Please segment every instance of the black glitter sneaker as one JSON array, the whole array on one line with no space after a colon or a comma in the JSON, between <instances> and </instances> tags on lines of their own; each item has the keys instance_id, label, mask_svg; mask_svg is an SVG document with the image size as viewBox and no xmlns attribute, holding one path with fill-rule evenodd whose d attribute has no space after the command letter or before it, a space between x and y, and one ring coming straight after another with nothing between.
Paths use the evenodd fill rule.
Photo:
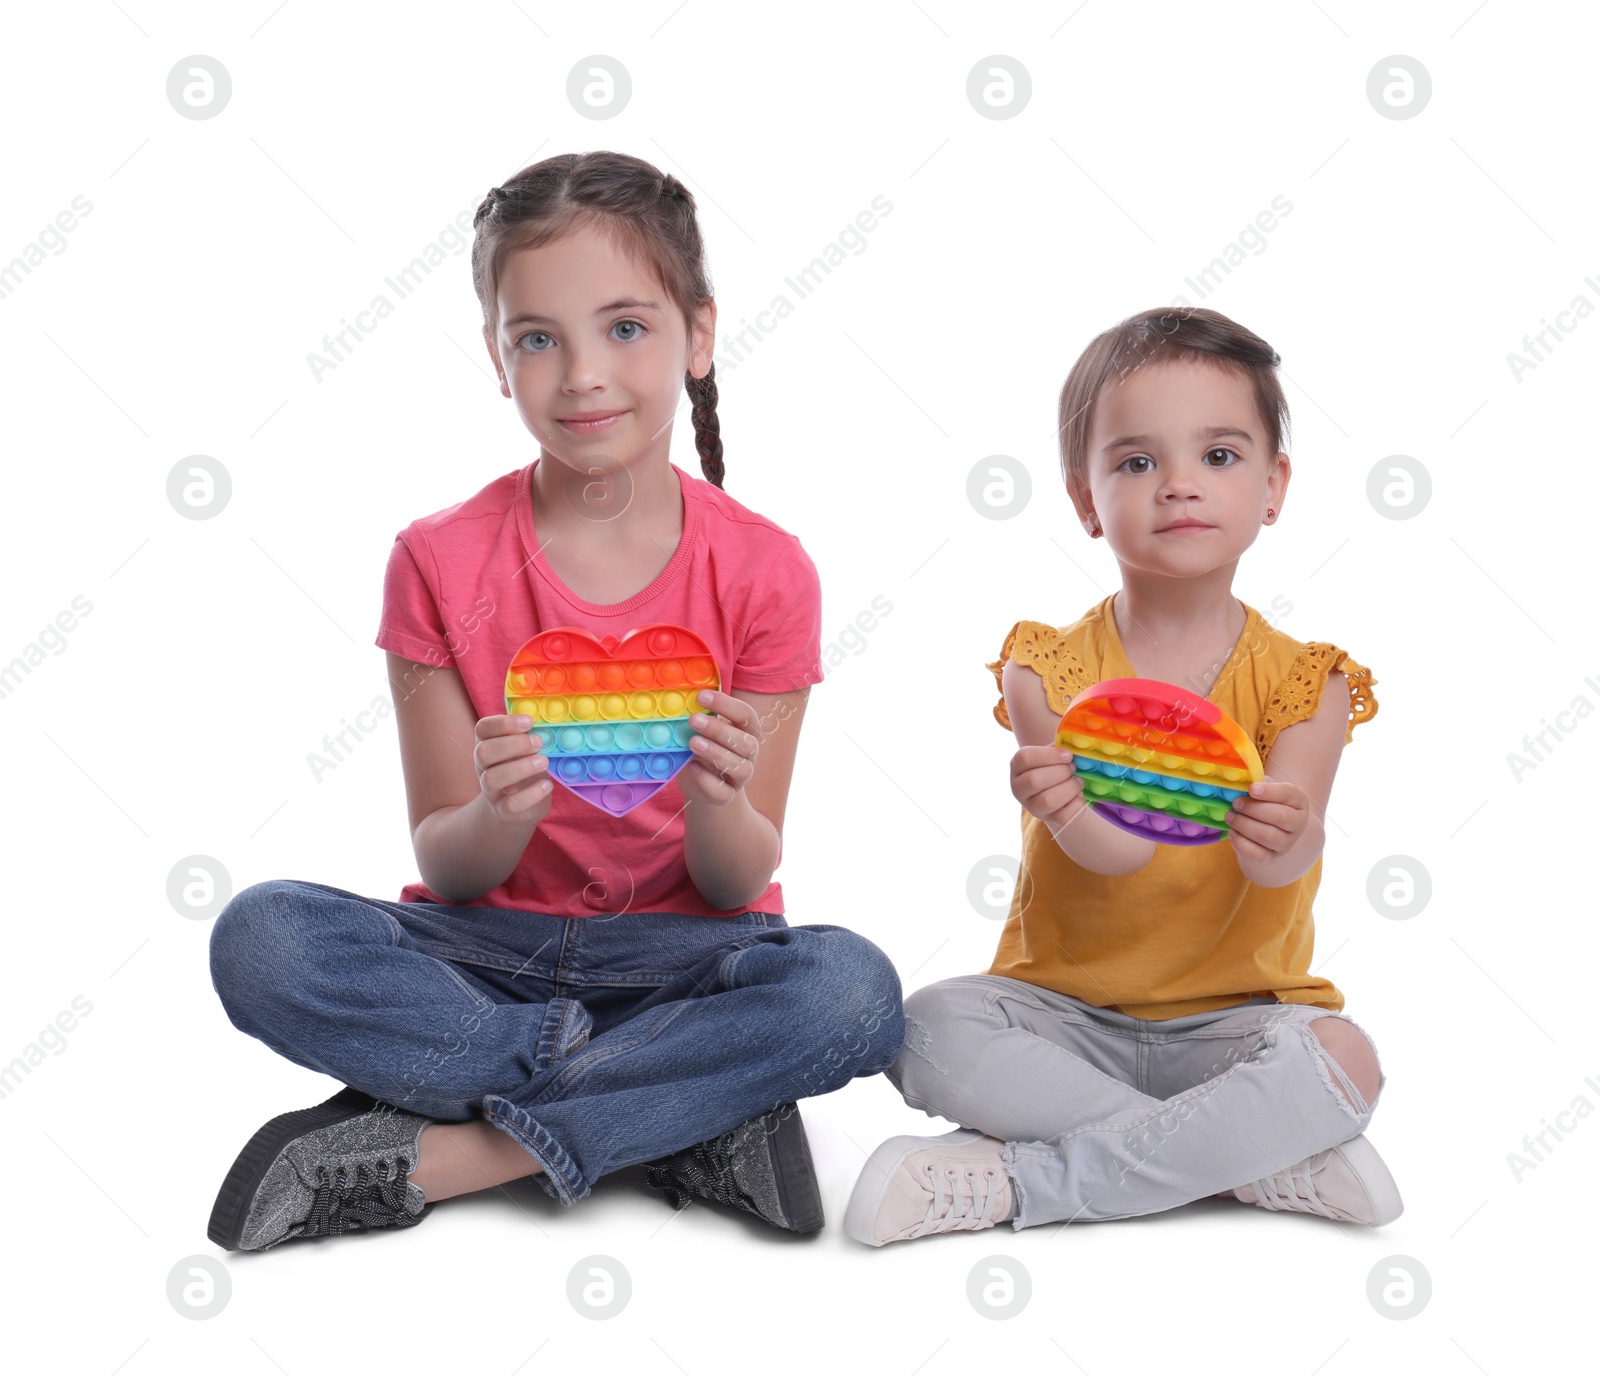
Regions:
<instances>
[{"instance_id":1,"label":"black glitter sneaker","mask_svg":"<svg viewBox=\"0 0 1600 1376\"><path fill-rule=\"evenodd\" d=\"M280 1115L258 1130L237 1157L217 1196L206 1232L213 1243L228 1250L263 1250L293 1238L325 1236L389 1226L412 1227L430 1210L422 1190L406 1178L418 1162L420 1133L434 1121L387 1105L349 1086L320 1105Z\"/></svg>"},{"instance_id":2,"label":"black glitter sneaker","mask_svg":"<svg viewBox=\"0 0 1600 1376\"><path fill-rule=\"evenodd\" d=\"M649 1184L663 1191L675 1209L683 1210L695 1196L750 1211L776 1227L803 1234L819 1231L824 1223L821 1199L808 1142L797 1105L791 1102L778 1107L725 1133L648 1164L645 1170Z\"/></svg>"}]
</instances>

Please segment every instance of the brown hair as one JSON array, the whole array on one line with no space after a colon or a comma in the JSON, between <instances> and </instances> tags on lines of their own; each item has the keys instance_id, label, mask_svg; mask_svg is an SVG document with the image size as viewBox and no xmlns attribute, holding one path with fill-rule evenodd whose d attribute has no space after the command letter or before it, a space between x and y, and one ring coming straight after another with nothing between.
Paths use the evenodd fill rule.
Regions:
<instances>
[{"instance_id":1,"label":"brown hair","mask_svg":"<svg viewBox=\"0 0 1600 1376\"><path fill-rule=\"evenodd\" d=\"M1150 363L1192 358L1242 375L1251 385L1258 411L1265 425L1268 461L1284 448L1289 428L1288 407L1275 370L1280 361L1278 353L1257 335L1214 310L1196 307L1172 307L1147 310L1128 318L1096 337L1081 354L1063 385L1058 408L1058 430L1063 474L1069 486L1086 483L1087 451L1096 401L1104 383Z\"/></svg>"},{"instance_id":2,"label":"brown hair","mask_svg":"<svg viewBox=\"0 0 1600 1376\"><path fill-rule=\"evenodd\" d=\"M579 227L591 226L610 236L619 248L656 278L684 315L688 335L697 309L713 298L692 194L677 179L634 156L608 151L557 155L526 167L487 194L474 216L475 236L471 258L474 285L491 335L497 328L497 282L506 257L514 249L542 246ZM717 393L713 364L702 379L685 372L697 448L705 478L720 488L724 474L723 451L716 409Z\"/></svg>"}]
</instances>

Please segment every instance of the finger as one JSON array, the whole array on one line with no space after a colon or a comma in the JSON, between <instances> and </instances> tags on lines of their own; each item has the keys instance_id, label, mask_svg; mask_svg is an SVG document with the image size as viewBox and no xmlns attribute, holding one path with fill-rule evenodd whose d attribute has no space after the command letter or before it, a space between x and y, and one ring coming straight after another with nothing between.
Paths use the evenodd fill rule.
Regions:
<instances>
[{"instance_id":1,"label":"finger","mask_svg":"<svg viewBox=\"0 0 1600 1376\"><path fill-rule=\"evenodd\" d=\"M1288 805L1260 800L1237 799L1232 806L1230 818L1245 817L1252 821L1262 823L1286 832L1291 832L1298 828L1301 810Z\"/></svg>"},{"instance_id":2,"label":"finger","mask_svg":"<svg viewBox=\"0 0 1600 1376\"><path fill-rule=\"evenodd\" d=\"M548 774L541 761L524 759L504 762L485 769L480 776L484 786L492 793L507 796L520 793L535 786L549 783Z\"/></svg>"},{"instance_id":3,"label":"finger","mask_svg":"<svg viewBox=\"0 0 1600 1376\"><path fill-rule=\"evenodd\" d=\"M540 747L541 743L539 737L531 733L522 735L496 736L482 742L475 747L474 756L480 771L511 760L546 759Z\"/></svg>"},{"instance_id":4,"label":"finger","mask_svg":"<svg viewBox=\"0 0 1600 1376\"><path fill-rule=\"evenodd\" d=\"M1293 803L1300 794L1299 786L1287 781L1264 778L1249 785L1246 795L1256 801L1287 803Z\"/></svg>"},{"instance_id":5,"label":"finger","mask_svg":"<svg viewBox=\"0 0 1600 1376\"><path fill-rule=\"evenodd\" d=\"M1071 767L1058 764L1050 764L1024 772L1017 776L1016 782L1020 791L1029 795L1036 794L1046 789L1076 781L1081 787L1081 781Z\"/></svg>"},{"instance_id":6,"label":"finger","mask_svg":"<svg viewBox=\"0 0 1600 1376\"><path fill-rule=\"evenodd\" d=\"M1275 855L1285 848L1288 838L1282 830L1246 817L1236 816L1229 819L1230 834L1253 846L1263 856Z\"/></svg>"},{"instance_id":7,"label":"finger","mask_svg":"<svg viewBox=\"0 0 1600 1376\"><path fill-rule=\"evenodd\" d=\"M1025 765L1015 771L1019 778L1025 778L1031 775L1041 775L1071 777L1076 776L1077 771L1072 761L1049 753L1033 762Z\"/></svg>"},{"instance_id":8,"label":"finger","mask_svg":"<svg viewBox=\"0 0 1600 1376\"><path fill-rule=\"evenodd\" d=\"M519 776L548 771L549 757L513 739L509 741L497 740L480 745L474 752L474 762L480 776L494 769L506 770L510 766L516 766L515 771Z\"/></svg>"},{"instance_id":9,"label":"finger","mask_svg":"<svg viewBox=\"0 0 1600 1376\"><path fill-rule=\"evenodd\" d=\"M1056 813L1082 796L1082 786L1080 781L1074 779L1045 789L1032 797L1033 810L1042 813Z\"/></svg>"},{"instance_id":10,"label":"finger","mask_svg":"<svg viewBox=\"0 0 1600 1376\"><path fill-rule=\"evenodd\" d=\"M757 723L758 715L751 704L716 689L705 689L695 695L694 703L704 711L715 713L719 716L730 720L743 729L749 729Z\"/></svg>"},{"instance_id":11,"label":"finger","mask_svg":"<svg viewBox=\"0 0 1600 1376\"><path fill-rule=\"evenodd\" d=\"M553 785L547 780L540 780L497 792L492 799L494 805L520 817L536 817L547 814L552 803Z\"/></svg>"},{"instance_id":12,"label":"finger","mask_svg":"<svg viewBox=\"0 0 1600 1376\"><path fill-rule=\"evenodd\" d=\"M697 781L697 787L704 790L715 801L724 802L731 798L736 789L735 785L701 760L697 759L689 763L684 773L693 776Z\"/></svg>"},{"instance_id":13,"label":"finger","mask_svg":"<svg viewBox=\"0 0 1600 1376\"><path fill-rule=\"evenodd\" d=\"M1071 764L1071 752L1051 745L1021 747L1012 756L1012 772L1019 772L1050 765Z\"/></svg>"},{"instance_id":14,"label":"finger","mask_svg":"<svg viewBox=\"0 0 1600 1376\"><path fill-rule=\"evenodd\" d=\"M746 759L754 759L759 743L758 738L728 721L699 714L694 714L688 719L698 735L691 737L690 745L694 748L696 739L704 740L732 750Z\"/></svg>"},{"instance_id":15,"label":"finger","mask_svg":"<svg viewBox=\"0 0 1600 1376\"><path fill-rule=\"evenodd\" d=\"M528 734L536 723L533 717L524 713L515 713L500 715L492 715L481 719L478 724L477 733L480 739L486 739L517 734Z\"/></svg>"},{"instance_id":16,"label":"finger","mask_svg":"<svg viewBox=\"0 0 1600 1376\"><path fill-rule=\"evenodd\" d=\"M1255 861L1270 859L1274 853L1255 841L1245 836L1238 830L1230 826L1229 844L1233 846L1237 856L1242 860Z\"/></svg>"},{"instance_id":17,"label":"finger","mask_svg":"<svg viewBox=\"0 0 1600 1376\"><path fill-rule=\"evenodd\" d=\"M698 761L710 772L725 779L746 778L753 772L753 761L737 752L717 745L706 737L691 737L690 747Z\"/></svg>"}]
</instances>

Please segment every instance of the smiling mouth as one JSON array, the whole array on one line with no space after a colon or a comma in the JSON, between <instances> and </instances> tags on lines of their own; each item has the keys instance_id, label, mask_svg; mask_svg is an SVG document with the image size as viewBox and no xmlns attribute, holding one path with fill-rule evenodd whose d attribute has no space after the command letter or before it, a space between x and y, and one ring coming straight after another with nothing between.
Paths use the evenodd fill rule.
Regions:
<instances>
[{"instance_id":1,"label":"smiling mouth","mask_svg":"<svg viewBox=\"0 0 1600 1376\"><path fill-rule=\"evenodd\" d=\"M624 416L626 412L617 412L605 416L589 419L578 417L558 419L558 423L572 432L580 434L594 433L610 427Z\"/></svg>"}]
</instances>

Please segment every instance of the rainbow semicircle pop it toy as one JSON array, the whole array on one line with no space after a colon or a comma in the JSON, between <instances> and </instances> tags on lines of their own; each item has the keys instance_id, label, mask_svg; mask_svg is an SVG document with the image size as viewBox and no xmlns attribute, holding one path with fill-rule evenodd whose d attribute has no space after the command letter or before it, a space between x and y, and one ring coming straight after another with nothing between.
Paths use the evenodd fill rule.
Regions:
<instances>
[{"instance_id":1,"label":"rainbow semicircle pop it toy","mask_svg":"<svg viewBox=\"0 0 1600 1376\"><path fill-rule=\"evenodd\" d=\"M689 714L702 710L696 696L702 689L721 687L715 660L705 643L693 633L675 625L655 624L636 629L621 639L608 635L600 639L580 628L552 628L531 638L516 653L506 676L506 712L532 717L541 752L548 756L550 776L581 798L614 816L623 816L660 790L691 759Z\"/></svg>"},{"instance_id":2,"label":"rainbow semicircle pop it toy","mask_svg":"<svg viewBox=\"0 0 1600 1376\"><path fill-rule=\"evenodd\" d=\"M1075 695L1059 725L1055 744L1071 751L1089 805L1109 822L1130 833L1164 844L1199 845L1217 842L1227 836L1231 802L1265 774L1257 748L1243 729L1216 705L1181 687L1157 680L1126 678L1102 681Z\"/></svg>"}]
</instances>

